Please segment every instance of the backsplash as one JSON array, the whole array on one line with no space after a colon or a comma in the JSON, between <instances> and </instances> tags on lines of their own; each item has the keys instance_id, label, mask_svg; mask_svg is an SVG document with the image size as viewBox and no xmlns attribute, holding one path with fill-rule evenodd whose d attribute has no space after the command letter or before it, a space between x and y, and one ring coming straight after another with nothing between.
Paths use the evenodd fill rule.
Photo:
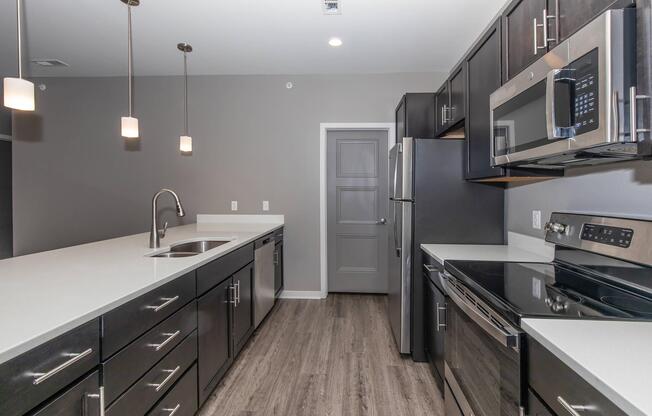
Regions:
<instances>
[{"instance_id":1,"label":"backsplash","mask_svg":"<svg viewBox=\"0 0 652 416\"><path fill-rule=\"evenodd\" d=\"M652 161L638 161L597 167L579 168L567 170L565 177L548 181L510 187L505 193L506 220L508 231L539 237L544 237L544 231L532 228L532 210L541 210L542 226L548 220L552 211L565 211L652 219Z\"/></svg>"}]
</instances>

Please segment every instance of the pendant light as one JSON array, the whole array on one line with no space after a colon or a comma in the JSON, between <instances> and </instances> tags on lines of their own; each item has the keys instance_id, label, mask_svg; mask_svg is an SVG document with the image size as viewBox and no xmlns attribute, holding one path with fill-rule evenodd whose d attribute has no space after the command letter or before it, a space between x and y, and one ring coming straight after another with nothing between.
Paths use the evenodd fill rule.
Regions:
<instances>
[{"instance_id":1,"label":"pendant light","mask_svg":"<svg viewBox=\"0 0 652 416\"><path fill-rule=\"evenodd\" d=\"M181 153L192 153L192 138L189 134L188 129L188 82L187 59L187 54L193 51L191 44L186 43L179 43L176 48L183 52L184 64L184 133L180 136L180 140L179 144Z\"/></svg>"},{"instance_id":2,"label":"pendant light","mask_svg":"<svg viewBox=\"0 0 652 416\"><path fill-rule=\"evenodd\" d=\"M8 77L4 78L3 82L4 96L4 106L16 110L31 111L35 111L34 88L34 84L22 78L22 27L21 23L22 19L21 0L16 0L17 22L17 41L18 63L18 78Z\"/></svg>"},{"instance_id":3,"label":"pendant light","mask_svg":"<svg viewBox=\"0 0 652 416\"><path fill-rule=\"evenodd\" d=\"M120 0L121 2L126 4L128 9L128 110L129 112L127 117L121 117L121 136L127 138L139 138L139 126L138 119L132 116L133 104L133 59L132 36L132 21L131 8L139 5L141 0Z\"/></svg>"}]
</instances>

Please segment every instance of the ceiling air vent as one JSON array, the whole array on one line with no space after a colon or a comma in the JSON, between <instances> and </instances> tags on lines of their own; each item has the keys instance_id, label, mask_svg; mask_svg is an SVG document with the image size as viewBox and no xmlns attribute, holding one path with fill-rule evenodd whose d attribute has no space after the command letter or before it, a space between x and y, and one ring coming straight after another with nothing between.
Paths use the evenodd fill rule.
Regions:
<instances>
[{"instance_id":1,"label":"ceiling air vent","mask_svg":"<svg viewBox=\"0 0 652 416\"><path fill-rule=\"evenodd\" d=\"M60 60L56 59L47 59L43 58L45 59L32 59L31 62L37 65L45 67L68 67L70 66L66 63Z\"/></svg>"},{"instance_id":2,"label":"ceiling air vent","mask_svg":"<svg viewBox=\"0 0 652 416\"><path fill-rule=\"evenodd\" d=\"M326 15L337 15L341 14L341 0L322 0L322 4L323 12Z\"/></svg>"}]
</instances>

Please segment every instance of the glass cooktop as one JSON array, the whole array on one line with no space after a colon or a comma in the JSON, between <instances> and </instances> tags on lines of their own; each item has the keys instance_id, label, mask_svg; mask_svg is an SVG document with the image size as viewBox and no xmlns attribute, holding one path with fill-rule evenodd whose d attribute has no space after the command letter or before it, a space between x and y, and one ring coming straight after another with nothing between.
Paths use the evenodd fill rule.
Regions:
<instances>
[{"instance_id":1,"label":"glass cooktop","mask_svg":"<svg viewBox=\"0 0 652 416\"><path fill-rule=\"evenodd\" d=\"M522 317L543 317L639 320L652 320L652 295L645 296L643 292L628 290L616 284L612 284L556 263L521 263L474 261L446 261L446 270L510 319L518 323ZM652 280L652 269L646 268L647 279Z\"/></svg>"}]
</instances>

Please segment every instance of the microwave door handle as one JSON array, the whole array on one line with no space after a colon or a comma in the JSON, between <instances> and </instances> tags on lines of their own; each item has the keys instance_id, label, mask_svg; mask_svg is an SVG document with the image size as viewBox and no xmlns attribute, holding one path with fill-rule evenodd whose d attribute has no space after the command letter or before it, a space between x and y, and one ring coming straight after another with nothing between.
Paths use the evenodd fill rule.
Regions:
<instances>
[{"instance_id":1,"label":"microwave door handle","mask_svg":"<svg viewBox=\"0 0 652 416\"><path fill-rule=\"evenodd\" d=\"M555 107L555 77L558 70L552 70L547 74L546 81L546 120L547 134L549 141L557 138L555 135L556 130Z\"/></svg>"}]
</instances>

